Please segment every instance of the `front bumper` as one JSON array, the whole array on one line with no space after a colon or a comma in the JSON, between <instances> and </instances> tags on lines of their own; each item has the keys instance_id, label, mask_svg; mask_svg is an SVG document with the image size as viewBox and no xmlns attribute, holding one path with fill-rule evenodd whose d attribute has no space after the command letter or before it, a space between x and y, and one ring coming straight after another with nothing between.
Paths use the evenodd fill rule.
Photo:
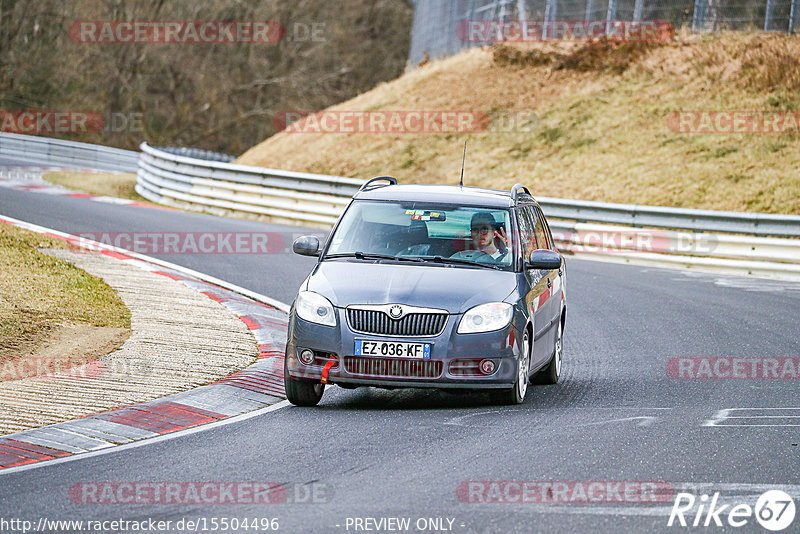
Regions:
<instances>
[{"instance_id":1,"label":"front bumper","mask_svg":"<svg viewBox=\"0 0 800 534\"><path fill-rule=\"evenodd\" d=\"M444 330L437 336L415 337L374 335L353 332L349 327L344 309L337 308L337 326L333 327L314 324L297 317L293 309L290 317L286 351L286 364L290 377L320 381L325 363L330 360L336 361L328 372L328 383L358 386L371 386L393 388L481 388L495 389L511 387L516 380L521 334L514 321L504 328L496 331L472 334L458 334L457 330L462 314L449 315ZM354 357L355 339L374 341L396 341L431 344L430 360L413 360L402 358L376 358L384 362L370 362L374 357ZM485 358L495 362L495 371L488 375L481 374L472 366ZM298 355L304 348L315 352L314 362L308 366L299 361Z\"/></svg>"}]
</instances>

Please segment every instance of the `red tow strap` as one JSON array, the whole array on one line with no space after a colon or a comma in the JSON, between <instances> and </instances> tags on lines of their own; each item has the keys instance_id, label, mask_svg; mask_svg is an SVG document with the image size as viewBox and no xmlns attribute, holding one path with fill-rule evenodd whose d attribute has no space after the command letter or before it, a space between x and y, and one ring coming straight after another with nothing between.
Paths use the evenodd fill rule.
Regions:
<instances>
[{"instance_id":1,"label":"red tow strap","mask_svg":"<svg viewBox=\"0 0 800 534\"><path fill-rule=\"evenodd\" d=\"M328 381L328 376L329 370L333 367L336 362L336 355L331 355L326 363L323 368L322 372L321 383L326 384Z\"/></svg>"}]
</instances>

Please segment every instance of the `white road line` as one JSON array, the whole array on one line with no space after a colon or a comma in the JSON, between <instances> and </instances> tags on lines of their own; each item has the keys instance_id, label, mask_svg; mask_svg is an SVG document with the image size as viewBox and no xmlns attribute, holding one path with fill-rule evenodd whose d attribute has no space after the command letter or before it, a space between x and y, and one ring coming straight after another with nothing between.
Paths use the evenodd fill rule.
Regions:
<instances>
[{"instance_id":1,"label":"white road line","mask_svg":"<svg viewBox=\"0 0 800 534\"><path fill-rule=\"evenodd\" d=\"M717 424L713 425L703 425L716 428L736 428L759 427L800 427L800 424Z\"/></svg>"},{"instance_id":2,"label":"white road line","mask_svg":"<svg viewBox=\"0 0 800 534\"><path fill-rule=\"evenodd\" d=\"M703 422L701 426L708 427L764 427L768 426L775 427L793 427L800 426L800 422L796 423L776 424L761 423L757 424L749 424L737 422L726 423L724 422L739 419L800 419L800 415L779 414L773 415L731 415L736 412L761 411L767 413L785 411L800 411L800 407L750 407L748 408L731 408L718 410L711 418Z\"/></svg>"}]
</instances>

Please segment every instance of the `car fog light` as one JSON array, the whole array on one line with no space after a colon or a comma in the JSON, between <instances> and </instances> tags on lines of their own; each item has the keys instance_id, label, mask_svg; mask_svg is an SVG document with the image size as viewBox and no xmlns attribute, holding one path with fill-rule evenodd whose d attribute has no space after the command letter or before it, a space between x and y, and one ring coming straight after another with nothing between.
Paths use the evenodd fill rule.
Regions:
<instances>
[{"instance_id":1,"label":"car fog light","mask_svg":"<svg viewBox=\"0 0 800 534\"><path fill-rule=\"evenodd\" d=\"M308 365L312 364L314 359L314 354L310 349L305 349L300 352L299 359L303 364Z\"/></svg>"},{"instance_id":2,"label":"car fog light","mask_svg":"<svg viewBox=\"0 0 800 534\"><path fill-rule=\"evenodd\" d=\"M480 371L485 374L488 375L493 373L495 369L495 363L491 360L484 359L480 363Z\"/></svg>"}]
</instances>

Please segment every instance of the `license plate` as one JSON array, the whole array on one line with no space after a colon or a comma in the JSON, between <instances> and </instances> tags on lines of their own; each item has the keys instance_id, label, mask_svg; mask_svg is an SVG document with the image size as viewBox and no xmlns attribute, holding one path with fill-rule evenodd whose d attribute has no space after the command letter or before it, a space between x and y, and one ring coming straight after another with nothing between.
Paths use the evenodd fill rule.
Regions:
<instances>
[{"instance_id":1,"label":"license plate","mask_svg":"<svg viewBox=\"0 0 800 534\"><path fill-rule=\"evenodd\" d=\"M415 343L388 341L379 341L355 340L354 356L377 356L420 359L430 359L431 351L431 343Z\"/></svg>"}]
</instances>

